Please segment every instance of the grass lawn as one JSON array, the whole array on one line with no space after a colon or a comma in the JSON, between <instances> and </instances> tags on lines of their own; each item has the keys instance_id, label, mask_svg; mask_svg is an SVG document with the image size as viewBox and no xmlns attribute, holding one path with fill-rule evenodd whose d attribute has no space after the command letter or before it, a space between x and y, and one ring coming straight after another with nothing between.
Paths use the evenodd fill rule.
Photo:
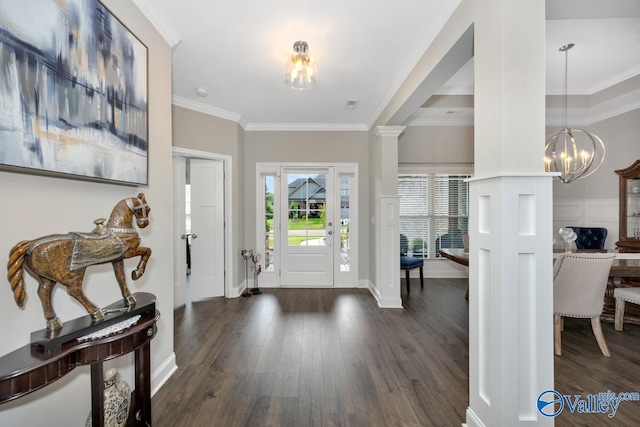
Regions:
<instances>
[{"instance_id":1,"label":"grass lawn","mask_svg":"<svg viewBox=\"0 0 640 427\"><path fill-rule=\"evenodd\" d=\"M310 218L306 220L302 219L296 220L288 219L288 230L309 230L308 236L298 235L288 235L288 246L298 246L302 241L316 239L324 237L324 234L317 234L313 233L313 230L325 230L325 223L323 219L317 218ZM267 223L270 230L274 231L274 222L273 218L268 218ZM269 233L269 247L273 248L274 244L273 239L273 233ZM341 226L341 234L347 233L348 226Z\"/></svg>"},{"instance_id":2,"label":"grass lawn","mask_svg":"<svg viewBox=\"0 0 640 427\"><path fill-rule=\"evenodd\" d=\"M296 220L288 219L288 229L291 230L309 229L310 230L325 229L325 223L323 219L317 218L310 218L307 220L302 219ZM273 218L269 218L267 221L270 230L274 230L273 223Z\"/></svg>"},{"instance_id":3,"label":"grass lawn","mask_svg":"<svg viewBox=\"0 0 640 427\"><path fill-rule=\"evenodd\" d=\"M290 219L288 222L288 226L289 230L308 229L312 230L315 229L325 229L325 223L323 219L317 218L308 218L307 220L303 219L295 220Z\"/></svg>"}]
</instances>

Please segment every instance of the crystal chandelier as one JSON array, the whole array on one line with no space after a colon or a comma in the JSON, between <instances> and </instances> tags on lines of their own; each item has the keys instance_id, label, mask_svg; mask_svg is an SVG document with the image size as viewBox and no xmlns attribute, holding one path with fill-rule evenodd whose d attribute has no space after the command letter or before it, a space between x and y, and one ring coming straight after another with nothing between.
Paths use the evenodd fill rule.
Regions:
<instances>
[{"instance_id":1,"label":"crystal chandelier","mask_svg":"<svg viewBox=\"0 0 640 427\"><path fill-rule=\"evenodd\" d=\"M316 87L318 82L317 77L317 71L312 57L308 52L308 46L306 42L302 41L296 41L293 46L293 53L290 58L285 76L285 84L291 88L297 90L306 90Z\"/></svg>"},{"instance_id":2,"label":"crystal chandelier","mask_svg":"<svg viewBox=\"0 0 640 427\"><path fill-rule=\"evenodd\" d=\"M568 52L575 45L571 43L558 48L560 52L565 52L564 111L564 129L550 135L546 138L545 155L545 171L550 172L559 172L559 180L564 183L568 183L578 179L584 178L594 173L603 163L605 156L605 147L602 141L598 136L581 129L572 129L567 126L567 108Z\"/></svg>"}]
</instances>

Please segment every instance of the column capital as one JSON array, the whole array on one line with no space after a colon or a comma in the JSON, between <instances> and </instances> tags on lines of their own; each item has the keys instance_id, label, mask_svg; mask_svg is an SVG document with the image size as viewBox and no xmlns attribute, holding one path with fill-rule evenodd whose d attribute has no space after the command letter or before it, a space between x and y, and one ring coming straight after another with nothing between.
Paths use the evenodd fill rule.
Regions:
<instances>
[{"instance_id":1,"label":"column capital","mask_svg":"<svg viewBox=\"0 0 640 427\"><path fill-rule=\"evenodd\" d=\"M406 128L406 126L377 126L374 130L374 135L381 137L385 137L389 136L394 137L398 137Z\"/></svg>"}]
</instances>

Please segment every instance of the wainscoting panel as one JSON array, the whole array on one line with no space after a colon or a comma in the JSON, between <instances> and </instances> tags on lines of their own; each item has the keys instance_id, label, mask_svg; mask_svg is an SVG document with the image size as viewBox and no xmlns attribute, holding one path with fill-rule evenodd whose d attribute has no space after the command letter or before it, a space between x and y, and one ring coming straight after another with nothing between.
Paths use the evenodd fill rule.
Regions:
<instances>
[{"instance_id":1,"label":"wainscoting panel","mask_svg":"<svg viewBox=\"0 0 640 427\"><path fill-rule=\"evenodd\" d=\"M562 242L558 234L558 230L562 227L572 226L601 227L607 228L608 234L605 244L605 249L615 249L615 244L618 240L619 234L619 223L618 225L619 205L617 197L616 199L586 199L554 200L553 207L553 228L556 241L555 247L559 249L563 247Z\"/></svg>"}]
</instances>

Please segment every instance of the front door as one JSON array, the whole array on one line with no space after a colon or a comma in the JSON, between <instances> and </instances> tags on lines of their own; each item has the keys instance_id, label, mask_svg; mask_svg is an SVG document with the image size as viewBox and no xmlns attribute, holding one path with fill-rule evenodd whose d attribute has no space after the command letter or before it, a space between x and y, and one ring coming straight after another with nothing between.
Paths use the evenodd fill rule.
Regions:
<instances>
[{"instance_id":1,"label":"front door","mask_svg":"<svg viewBox=\"0 0 640 427\"><path fill-rule=\"evenodd\" d=\"M334 286L334 230L339 228L334 228L333 207L334 194L333 175L333 167L282 168L280 183L280 216L280 235L282 262L280 282L281 286Z\"/></svg>"}]
</instances>

